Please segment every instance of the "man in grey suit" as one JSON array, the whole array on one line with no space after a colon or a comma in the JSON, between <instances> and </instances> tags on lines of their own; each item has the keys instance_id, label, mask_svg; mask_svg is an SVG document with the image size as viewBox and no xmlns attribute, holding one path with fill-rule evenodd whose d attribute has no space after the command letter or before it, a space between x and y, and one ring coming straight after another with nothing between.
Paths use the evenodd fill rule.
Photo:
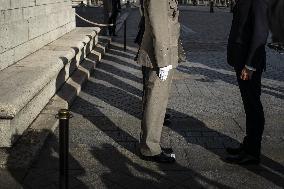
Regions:
<instances>
[{"instance_id":1,"label":"man in grey suit","mask_svg":"<svg viewBox=\"0 0 284 189\"><path fill-rule=\"evenodd\" d=\"M179 12L177 0L144 0L145 30L142 41L138 59L138 63L145 67L144 73L145 75L145 89L143 97L143 116L141 126L140 148L141 158L145 160L163 163L171 163L175 162L174 154L165 152L160 145L160 139L169 96L173 75L173 68L176 68L178 63L178 42L180 30L180 25L178 21Z\"/></svg>"}]
</instances>

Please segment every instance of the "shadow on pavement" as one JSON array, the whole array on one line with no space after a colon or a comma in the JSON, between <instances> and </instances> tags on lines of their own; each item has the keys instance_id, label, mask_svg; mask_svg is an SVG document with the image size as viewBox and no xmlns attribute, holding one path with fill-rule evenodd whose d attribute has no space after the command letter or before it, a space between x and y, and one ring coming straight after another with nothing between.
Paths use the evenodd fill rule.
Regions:
<instances>
[{"instance_id":1,"label":"shadow on pavement","mask_svg":"<svg viewBox=\"0 0 284 189\"><path fill-rule=\"evenodd\" d=\"M110 144L105 143L100 147L92 147L91 153L101 164L110 169L110 172L101 173L101 179L106 187L113 188L113 182L114 183L123 188L132 188L149 188L156 187L162 184L170 184L173 182L174 186L178 183L172 180L180 180L180 174L168 173L157 173L157 171L146 168L135 162L136 161L124 155L115 147ZM117 70L113 65L109 70L110 67L104 63L100 63L92 75L96 81L105 81L117 87L110 87L96 82L88 81L88 87L91 91L83 89L82 92L99 99L106 103L140 119L141 115L141 98L142 91L138 89L135 90L126 83L120 80L110 76L113 74L125 78L129 79L137 83L142 83L141 79L138 77L127 77L132 74ZM80 104L81 109L77 107L72 107L72 112L79 114L92 123L92 125L102 131L107 136L112 139L135 158L137 158L137 151L138 139L122 129L121 129L120 125L115 124L108 115L104 114L100 109L100 107L85 99L78 97L76 100L76 104ZM224 188L231 188L209 179L192 170L175 163L171 169L178 170L182 170L190 175L184 175L188 179L188 183L195 188L202 188L201 182L217 187ZM122 140L111 130L121 133L119 135L128 140ZM109 156L107 159L103 154L107 154L104 152L109 152ZM166 166L159 165L161 170ZM135 175L130 169L134 169ZM138 130L140 126L136 126Z\"/></svg>"},{"instance_id":2,"label":"shadow on pavement","mask_svg":"<svg viewBox=\"0 0 284 189\"><path fill-rule=\"evenodd\" d=\"M142 188L146 189L151 188L168 188L175 187L194 188L204 188L204 184L205 185L212 187L228 189L232 187L224 185L209 179L192 170L189 169L182 166L177 163L173 165L164 165L153 163L148 163L144 162L143 165L148 164L145 166L141 165L141 161L140 162L128 157L122 153L116 148L109 144L104 144L100 147L94 147L91 151L95 159L96 159L102 164L110 170L110 171L102 174L101 177L108 189L109 188L113 188L109 181L111 181L115 183L123 188ZM99 154L104 153L108 150L112 151L112 156L107 159ZM175 171L156 171L156 167L161 170L168 166ZM181 184L186 181L186 185Z\"/></svg>"},{"instance_id":3,"label":"shadow on pavement","mask_svg":"<svg viewBox=\"0 0 284 189\"><path fill-rule=\"evenodd\" d=\"M134 95L139 96L143 93L142 92L141 90L137 88L132 86L133 85L127 84L127 83L120 80L119 80L112 75L107 72L97 69L95 72L95 75L96 79L101 80L103 80L124 90ZM118 89L114 89L112 90L116 90ZM96 85L95 82L94 85ZM97 87L99 87L98 85ZM102 87L104 87L103 85Z\"/></svg>"},{"instance_id":4,"label":"shadow on pavement","mask_svg":"<svg viewBox=\"0 0 284 189\"><path fill-rule=\"evenodd\" d=\"M13 149L17 149L11 152L7 162L7 169L10 173L13 178L20 184L17 187L9 186L6 187L10 189L16 188L29 189L55 189L59 188L59 149L58 138L48 130L43 130L41 131L30 131L26 132L24 136L21 136L21 142L18 146L14 146ZM84 189L88 187L77 178L86 174L85 173L84 169L81 167L79 162L69 154L69 164L70 168L69 175L69 188ZM26 156L28 159L31 154L28 153L35 153L32 148L33 145L38 142L37 139L39 136L49 134L47 141L39 155L38 159L30 165L26 165ZM31 150L27 150L29 147Z\"/></svg>"},{"instance_id":5,"label":"shadow on pavement","mask_svg":"<svg viewBox=\"0 0 284 189\"><path fill-rule=\"evenodd\" d=\"M83 91L88 94L101 100L106 103L127 113L139 119L141 118L141 98L132 95L132 93L128 90L133 90L124 86L123 82L118 79L111 81L110 83L115 86L119 86L120 88L109 87L103 84L89 81L88 88L94 89L90 91ZM80 97L79 102L82 107L93 107L89 113L96 112L96 117L105 117L104 125L95 118L91 116L84 116L84 112L85 111L73 109L74 112L81 114L94 125L95 125L109 137L125 149L132 153L137 155L137 149L138 139L133 137L127 132L121 129L120 126L115 124L108 116L103 113L92 103L81 98ZM262 156L262 164L259 166L249 166L244 168L270 181L279 186L283 187L283 182L282 177L278 174L282 174L284 169L282 165L265 156ZM168 111L173 115L174 120L179 117L185 117L186 121L183 125L173 126L169 126L169 128L177 133L181 136L184 136L185 131L191 132L191 127L196 127L205 132L213 132L222 138L228 140L230 144L236 145L240 143L233 138L232 138L213 129L208 128L204 123L195 118L173 110ZM160 176L134 163L133 160L123 156L117 149L106 144L101 148L93 147L93 153L95 158L99 158L98 155L100 151L105 151L104 147L111 148L116 152L113 161L116 161L118 157L122 160L118 163L123 167L119 167L126 171L127 176L128 175L134 176L129 170L128 166L134 166L136 169L144 172L150 174L150 177L158 178ZM188 143L196 144L217 155L222 159L224 158L224 151L216 150L207 146L206 143L210 143L210 141L200 142L192 141L190 137L186 139ZM127 142L119 140L114 136L106 132L106 125L108 126L107 130L115 130L119 132L130 141L131 145ZM105 64L101 63L97 68L121 77L125 77L123 74L129 75L124 72L111 70L104 68ZM112 167L108 160L103 158L99 161L114 171L121 170ZM176 169L185 169L194 175L198 175L197 173L178 164L176 164ZM193 184L198 184L197 179L205 180L207 179L199 175L192 180ZM107 82L109 82L107 78L102 77L96 78L96 70L94 76L94 78ZM103 174L103 179L107 180L108 176L111 176L113 172ZM220 186L220 184L213 181L208 181L208 183L212 183L212 186ZM133 79L137 83L141 81L141 79ZM137 182L142 182L141 178L137 177ZM170 176L164 175L165 177L170 179ZM127 78L133 80L132 76ZM155 184L160 182L155 182L149 181ZM112 69L116 69L113 66ZM117 81L118 85L115 85Z\"/></svg>"},{"instance_id":6,"label":"shadow on pavement","mask_svg":"<svg viewBox=\"0 0 284 189\"><path fill-rule=\"evenodd\" d=\"M172 124L167 127L176 132L181 136L183 136L187 141L189 143L198 145L211 152L219 156L221 160L224 160L225 156L224 150L219 150L225 147L234 146L239 146L239 142L235 139L229 136L215 130L207 127L205 123L191 116L176 111L172 109L167 110L173 117ZM280 163L276 162L268 157L261 154L261 160L262 160L260 165L242 166L243 168L248 170L272 182L278 186L283 187L284 183L282 175L284 174L284 167ZM215 133L222 142L224 146L220 146L220 140L216 139L218 141L211 140L203 141L199 141L197 137L187 137L185 133L189 133L193 131L193 130L202 132L207 133Z\"/></svg>"},{"instance_id":7,"label":"shadow on pavement","mask_svg":"<svg viewBox=\"0 0 284 189\"><path fill-rule=\"evenodd\" d=\"M231 188L206 177L195 171L177 163L173 165L163 165L145 162L139 159L137 150L138 138L133 136L112 121L109 116L103 113L99 106L78 96L77 100L82 108L86 108L88 112L73 107L72 111L81 115L92 123L92 125L100 130L107 136L112 139L121 147L127 151L123 154L119 149L110 144L104 143L99 147L93 146L90 152L99 162L110 170L102 173L100 176L106 187L113 188L113 183L122 188L129 186L133 188L145 188L158 187L162 185L170 187L170 184L193 188L204 188L204 186L220 188ZM94 90L90 91L83 90L84 93L97 98L112 106L117 108L139 119L141 116L141 91L110 75L115 75L132 80L138 84L142 81L140 78L124 71L119 71L114 67L104 69L105 64L101 63L92 76L97 80L101 80L116 86L115 88L91 81L87 84ZM11 174L19 183L23 183L21 188L46 188L50 189L58 187L58 138L53 134L51 134L38 161L30 168L27 174L23 175L19 174L19 169L13 167L15 164L13 156L23 156L26 154L17 153L9 157L8 168ZM208 128L204 123L193 117L174 110L168 110L173 116L173 123L181 118L185 119L185 122L167 127L181 136L185 137L184 132L192 132L192 126L206 132L215 132L222 138L230 141L230 143L238 144L238 141L230 137L215 130ZM283 166L267 157L262 156L262 163L260 166L244 167L244 168L268 180L283 188L283 178L278 174L283 174ZM83 176L87 173L77 160L70 155L70 165L71 169L70 176L70 188L89 188L77 178ZM211 148L207 146L206 142L197 142L186 136L187 142L198 145L215 154L221 158L225 155L222 151ZM117 131L128 140L121 140L110 131ZM109 158L100 155L106 152L111 152ZM182 170L181 174L168 170ZM182 185L182 181L187 181L187 186ZM33 135L39 135L42 133L38 132ZM99 118L104 119L102 123ZM91 115L95 113L95 117Z\"/></svg>"}]
</instances>

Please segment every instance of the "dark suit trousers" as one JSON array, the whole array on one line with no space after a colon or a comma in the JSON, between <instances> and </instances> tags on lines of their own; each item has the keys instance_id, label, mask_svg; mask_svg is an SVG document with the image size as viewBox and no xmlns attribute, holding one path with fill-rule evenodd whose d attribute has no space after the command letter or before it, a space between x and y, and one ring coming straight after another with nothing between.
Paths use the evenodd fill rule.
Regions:
<instances>
[{"instance_id":1,"label":"dark suit trousers","mask_svg":"<svg viewBox=\"0 0 284 189\"><path fill-rule=\"evenodd\" d=\"M258 71L254 72L251 80L245 81L240 79L241 70L237 70L236 72L238 80L239 87L246 115L246 135L243 142L244 148L247 153L256 157L259 157L261 148L261 144L262 136L264 128L265 120L264 116L263 107L260 99L261 93L261 81L262 71Z\"/></svg>"},{"instance_id":2,"label":"dark suit trousers","mask_svg":"<svg viewBox=\"0 0 284 189\"><path fill-rule=\"evenodd\" d=\"M118 12L113 12L110 17L109 20L109 24L113 24L113 26L109 26L109 34L111 35L115 35L116 29L116 22L118 14Z\"/></svg>"}]
</instances>

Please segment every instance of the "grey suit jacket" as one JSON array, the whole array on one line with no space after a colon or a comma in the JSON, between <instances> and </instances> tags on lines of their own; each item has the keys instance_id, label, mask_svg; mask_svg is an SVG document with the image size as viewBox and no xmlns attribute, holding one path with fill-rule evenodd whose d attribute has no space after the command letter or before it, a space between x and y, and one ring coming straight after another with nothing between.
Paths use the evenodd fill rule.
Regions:
<instances>
[{"instance_id":1,"label":"grey suit jacket","mask_svg":"<svg viewBox=\"0 0 284 189\"><path fill-rule=\"evenodd\" d=\"M158 68L165 67L169 65L173 65L173 67L177 67L178 61L178 41L180 33L180 25L178 21L179 13L177 0L144 0L145 29L143 37L139 54L138 63L144 66L154 68Z\"/></svg>"}]
</instances>

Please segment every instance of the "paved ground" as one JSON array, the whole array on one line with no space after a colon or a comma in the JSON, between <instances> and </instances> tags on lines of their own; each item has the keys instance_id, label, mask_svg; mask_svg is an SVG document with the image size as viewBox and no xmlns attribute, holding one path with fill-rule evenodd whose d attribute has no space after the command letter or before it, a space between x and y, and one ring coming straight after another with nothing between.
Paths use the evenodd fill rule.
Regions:
<instances>
[{"instance_id":1,"label":"paved ground","mask_svg":"<svg viewBox=\"0 0 284 189\"><path fill-rule=\"evenodd\" d=\"M70 188L82 189L87 188L146 188L267 188L284 188L283 172L284 154L284 105L284 58L272 51L268 50L268 67L263 80L263 101L267 122L263 139L263 147L262 164L258 166L241 167L227 164L222 161L225 156L224 147L231 145L237 145L244 135L244 114L237 85L233 71L226 63L226 42L232 15L226 10L221 9L213 14L208 13L207 8L190 8L182 7L181 20L183 24L183 40L187 54L188 62L182 63L176 71L168 110L173 116L171 126L164 127L162 137L162 145L172 147L176 153L177 163L173 165L163 165L141 161L137 155L137 149L140 127L142 86L140 68L133 60L136 50L133 40L135 36L138 22L138 10L134 11L130 17L128 30L128 51L124 52L122 46L122 32L116 39L102 62L97 67L90 80L86 85L72 107L74 117L70 122ZM50 136L38 160L24 177L11 170L10 172L23 188L50 189L58 187L58 131L52 136Z\"/></svg>"}]
</instances>

